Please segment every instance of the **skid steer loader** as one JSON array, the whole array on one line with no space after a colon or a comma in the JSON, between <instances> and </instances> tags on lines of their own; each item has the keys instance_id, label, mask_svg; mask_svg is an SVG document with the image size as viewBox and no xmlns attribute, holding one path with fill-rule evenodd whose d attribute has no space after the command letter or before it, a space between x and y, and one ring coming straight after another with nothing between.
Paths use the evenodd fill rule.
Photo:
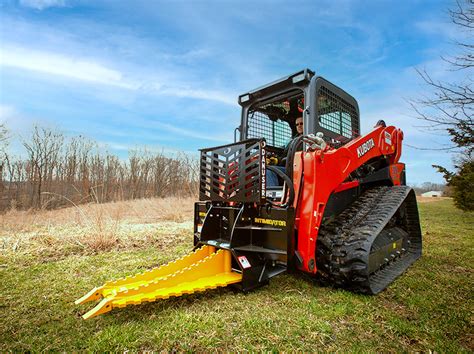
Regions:
<instances>
[{"instance_id":1,"label":"skid steer loader","mask_svg":"<svg viewBox=\"0 0 474 354\"><path fill-rule=\"evenodd\" d=\"M403 134L401 130L380 120L371 132L361 136L358 103L353 97L309 69L306 69L239 96L239 103L242 107L241 125L234 132L234 143L200 150L200 187L199 200L195 205L194 228L194 250L181 259L137 275L105 283L77 300L76 304L100 299L96 307L84 314L84 320L118 308L230 285L246 292L268 283L269 279L281 273L301 271L315 276L324 283L366 294L376 294L383 290L421 256L422 238L414 190L405 185L405 165L400 162ZM301 116L304 122L304 134L297 135L295 120ZM279 183L273 186L267 183L271 174Z\"/></svg>"}]
</instances>

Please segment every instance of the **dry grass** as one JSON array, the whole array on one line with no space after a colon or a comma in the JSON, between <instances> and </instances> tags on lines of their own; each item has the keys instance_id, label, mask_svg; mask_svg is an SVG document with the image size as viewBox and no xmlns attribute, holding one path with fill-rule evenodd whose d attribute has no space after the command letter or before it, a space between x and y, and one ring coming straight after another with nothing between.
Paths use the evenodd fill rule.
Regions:
<instances>
[{"instance_id":1,"label":"dry grass","mask_svg":"<svg viewBox=\"0 0 474 354\"><path fill-rule=\"evenodd\" d=\"M11 210L0 216L0 227L7 225L13 225L16 227L26 227L34 225L87 224L95 216L100 215L107 218L127 220L139 223L155 222L158 220L163 220L179 222L192 218L195 199L191 198L182 198L170 197L168 198L160 198L144 199L98 204L94 203L76 206L55 210L25 211Z\"/></svg>"},{"instance_id":2,"label":"dry grass","mask_svg":"<svg viewBox=\"0 0 474 354\"><path fill-rule=\"evenodd\" d=\"M0 216L0 255L26 254L44 260L53 260L63 258L72 254L87 254L116 249L131 249L144 248L152 246L164 249L172 243L186 239L191 240L194 198L157 198L98 204L87 204L57 210L21 211L13 209ZM419 203L427 203L445 200L451 198L426 198L418 197Z\"/></svg>"},{"instance_id":3,"label":"dry grass","mask_svg":"<svg viewBox=\"0 0 474 354\"><path fill-rule=\"evenodd\" d=\"M427 197L417 196L417 202L420 203L425 203L438 202L444 200L452 200L452 198L448 197Z\"/></svg>"},{"instance_id":4,"label":"dry grass","mask_svg":"<svg viewBox=\"0 0 474 354\"><path fill-rule=\"evenodd\" d=\"M71 207L58 210L24 211L12 210L0 216L0 252L5 253L26 253L43 258L61 258L72 253L89 253L113 249L147 247L158 243L164 247L168 240L174 240L192 232L192 223L183 221L192 220L194 200L190 198L183 199L177 198L169 198L161 199L156 198L101 204L90 204ZM170 237L163 237L166 233Z\"/></svg>"}]
</instances>

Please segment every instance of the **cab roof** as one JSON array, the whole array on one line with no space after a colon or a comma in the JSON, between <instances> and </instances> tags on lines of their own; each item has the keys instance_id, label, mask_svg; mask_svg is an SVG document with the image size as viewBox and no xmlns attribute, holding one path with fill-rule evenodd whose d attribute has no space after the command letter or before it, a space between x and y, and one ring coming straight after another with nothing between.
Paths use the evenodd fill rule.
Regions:
<instances>
[{"instance_id":1,"label":"cab roof","mask_svg":"<svg viewBox=\"0 0 474 354\"><path fill-rule=\"evenodd\" d=\"M246 106L254 101L259 98L264 97L273 92L280 91L284 89L302 85L308 83L315 74L312 70L307 68L293 74L283 77L270 83L238 96L239 97L238 101L241 106Z\"/></svg>"}]
</instances>

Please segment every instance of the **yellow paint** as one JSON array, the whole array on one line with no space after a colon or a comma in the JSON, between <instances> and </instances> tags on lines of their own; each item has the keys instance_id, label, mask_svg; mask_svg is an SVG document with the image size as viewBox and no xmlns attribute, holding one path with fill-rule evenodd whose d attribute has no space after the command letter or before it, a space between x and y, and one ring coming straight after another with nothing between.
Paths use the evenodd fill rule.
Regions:
<instances>
[{"instance_id":1,"label":"yellow paint","mask_svg":"<svg viewBox=\"0 0 474 354\"><path fill-rule=\"evenodd\" d=\"M393 249L396 249L396 242L394 242L393 245Z\"/></svg>"},{"instance_id":2,"label":"yellow paint","mask_svg":"<svg viewBox=\"0 0 474 354\"><path fill-rule=\"evenodd\" d=\"M204 217L208 214L206 212L199 212L199 217Z\"/></svg>"},{"instance_id":3,"label":"yellow paint","mask_svg":"<svg viewBox=\"0 0 474 354\"><path fill-rule=\"evenodd\" d=\"M232 256L230 251L221 249L216 252L213 246L204 246L189 255L163 266L135 276L126 278L113 282L108 282L101 287L94 289L76 302L78 304L103 298L92 310L83 315L83 319L89 319L110 311L114 308L140 304L144 302L151 302L156 300L198 292L239 282L243 279L240 273L232 272L231 265Z\"/></svg>"},{"instance_id":4,"label":"yellow paint","mask_svg":"<svg viewBox=\"0 0 474 354\"><path fill-rule=\"evenodd\" d=\"M264 224L275 226L281 226L286 227L286 221L284 220L269 219L261 218L254 218L254 221L255 223Z\"/></svg>"}]
</instances>

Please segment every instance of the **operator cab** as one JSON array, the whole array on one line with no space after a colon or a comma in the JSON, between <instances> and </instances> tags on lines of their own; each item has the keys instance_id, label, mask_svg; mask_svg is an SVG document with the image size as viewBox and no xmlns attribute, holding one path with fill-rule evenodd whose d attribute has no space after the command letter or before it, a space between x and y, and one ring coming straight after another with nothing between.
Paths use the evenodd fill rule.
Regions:
<instances>
[{"instance_id":1,"label":"operator cab","mask_svg":"<svg viewBox=\"0 0 474 354\"><path fill-rule=\"evenodd\" d=\"M285 165L288 144L298 135L295 122L298 117L303 117L304 128L303 135L315 134L322 131L325 142L334 148L342 146L360 135L359 111L357 101L343 90L308 69L305 69L239 96L239 103L242 107L242 113L241 124L236 130L240 131L240 141L255 138L265 138L266 142L267 156L273 156L278 157L278 165ZM267 186L267 197L277 199L282 196L282 181L280 177L280 186ZM305 146L301 146L298 150L303 150Z\"/></svg>"},{"instance_id":2,"label":"operator cab","mask_svg":"<svg viewBox=\"0 0 474 354\"><path fill-rule=\"evenodd\" d=\"M335 148L342 146L360 135L360 129L359 108L356 100L345 91L308 69L305 69L239 96L239 103L242 107L241 125L237 129L240 133L240 141L252 138L265 138L269 151L280 152L296 134L295 119L303 114L304 126L304 135L314 134L322 132L326 141Z\"/></svg>"}]
</instances>

